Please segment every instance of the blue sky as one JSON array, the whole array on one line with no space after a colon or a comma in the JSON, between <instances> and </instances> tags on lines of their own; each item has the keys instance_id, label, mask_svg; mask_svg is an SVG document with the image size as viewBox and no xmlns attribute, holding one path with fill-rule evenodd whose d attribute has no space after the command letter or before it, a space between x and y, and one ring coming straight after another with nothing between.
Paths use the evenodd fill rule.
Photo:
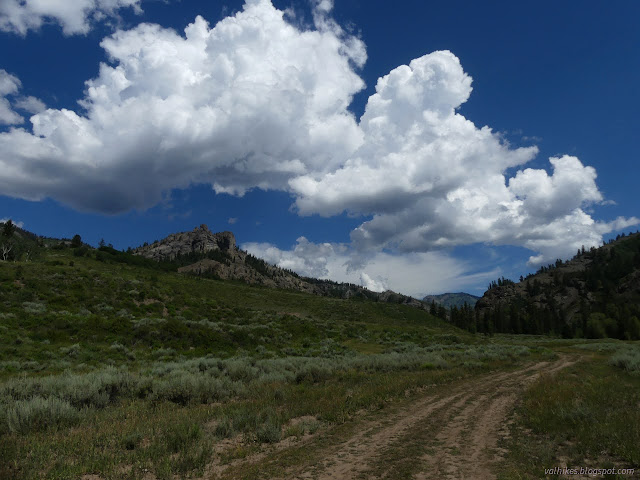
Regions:
<instances>
[{"instance_id":1,"label":"blue sky","mask_svg":"<svg viewBox=\"0 0 640 480\"><path fill-rule=\"evenodd\" d=\"M570 257L580 245L595 245L621 231L637 230L637 113L640 109L639 3L635 2L490 2L398 2L341 0L292 1L82 0L72 4L9 0L0 4L0 219L10 218L39 235L70 237L76 233L95 245L101 238L121 249L207 223L213 231L232 230L244 249L300 273L419 295L457 290L481 294L490 280L500 275L515 278L559 257Z\"/></svg>"}]
</instances>

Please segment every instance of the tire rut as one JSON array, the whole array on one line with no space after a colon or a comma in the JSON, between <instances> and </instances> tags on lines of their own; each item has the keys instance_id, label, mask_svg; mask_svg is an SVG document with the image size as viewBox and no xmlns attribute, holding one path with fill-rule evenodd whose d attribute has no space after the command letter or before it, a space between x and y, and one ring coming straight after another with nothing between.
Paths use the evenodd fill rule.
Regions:
<instances>
[{"instance_id":1,"label":"tire rut","mask_svg":"<svg viewBox=\"0 0 640 480\"><path fill-rule=\"evenodd\" d=\"M450 479L495 478L492 472L494 464L503 456L498 447L499 439L507 436L507 425L517 398L524 388L542 373L553 373L576 362L577 358L564 356L553 362L540 362L516 371L487 375L465 381L448 389L445 393L428 394L384 419L363 422L358 433L334 448L315 466L290 478L313 480L368 478L395 478L394 461L408 461L414 471L413 478L421 480L436 478ZM411 446L423 452L417 458L409 459L396 458Z\"/></svg>"}]
</instances>

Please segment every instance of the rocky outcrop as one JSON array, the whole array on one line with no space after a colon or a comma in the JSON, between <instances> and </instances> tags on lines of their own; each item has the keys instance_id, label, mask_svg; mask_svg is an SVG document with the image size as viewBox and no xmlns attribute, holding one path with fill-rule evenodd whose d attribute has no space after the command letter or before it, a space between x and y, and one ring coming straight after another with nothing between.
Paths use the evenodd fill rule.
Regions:
<instances>
[{"instance_id":1,"label":"rocky outcrop","mask_svg":"<svg viewBox=\"0 0 640 480\"><path fill-rule=\"evenodd\" d=\"M517 283L509 283L491 288L478 300L475 307L480 316L499 308L508 309L515 305L517 308L532 307L560 312L569 323L586 305L588 309L599 308L598 303L603 303L604 299L608 302L616 302L624 298L630 303L637 303L640 296L640 270L637 266L632 270L633 257L629 256L625 264L629 269L615 267L616 262L620 263L621 253L615 253L624 250L632 252L640 247L640 235L636 233L623 236L600 247L581 252L568 262L557 261L555 265L543 268L537 273L528 277ZM615 269L627 272L616 276ZM608 283L606 294L603 286L603 281Z\"/></svg>"},{"instance_id":2,"label":"rocky outcrop","mask_svg":"<svg viewBox=\"0 0 640 480\"><path fill-rule=\"evenodd\" d=\"M160 241L137 248L133 253L158 261L175 261L182 265L177 270L181 273L208 276L225 280L239 280L248 284L310 293L318 295L348 298L359 296L382 302L405 304L420 308L425 308L425 304L413 298L390 291L379 293L370 291L361 286L302 277L256 258L238 248L233 233L229 232L212 233L205 224L191 231L172 234ZM196 257L193 263L185 265L184 260Z\"/></svg>"},{"instance_id":3,"label":"rocky outcrop","mask_svg":"<svg viewBox=\"0 0 640 480\"><path fill-rule=\"evenodd\" d=\"M473 308L480 297L475 296L464 292L459 292L457 293L447 293L436 295L427 295L423 297L422 301L429 304L433 302L446 308L450 308L455 307L459 308L463 307L465 303Z\"/></svg>"},{"instance_id":4,"label":"rocky outcrop","mask_svg":"<svg viewBox=\"0 0 640 480\"><path fill-rule=\"evenodd\" d=\"M233 257L237 254L237 249L235 237L233 233L228 231L217 233L212 233L207 226L203 224L191 231L172 234L160 241L154 242L153 244L140 247L134 251L134 253L156 261L173 260L180 256L187 255L192 253L203 254L212 251L218 250L226 253Z\"/></svg>"},{"instance_id":5,"label":"rocky outcrop","mask_svg":"<svg viewBox=\"0 0 640 480\"><path fill-rule=\"evenodd\" d=\"M221 262L207 258L190 265L182 267L177 270L181 273L190 273L190 274L211 276L223 280L239 280L248 284L299 291L321 295L323 291L316 286L277 267L269 265L260 272L250 265L246 263L246 253L240 250L235 261L227 262Z\"/></svg>"}]
</instances>

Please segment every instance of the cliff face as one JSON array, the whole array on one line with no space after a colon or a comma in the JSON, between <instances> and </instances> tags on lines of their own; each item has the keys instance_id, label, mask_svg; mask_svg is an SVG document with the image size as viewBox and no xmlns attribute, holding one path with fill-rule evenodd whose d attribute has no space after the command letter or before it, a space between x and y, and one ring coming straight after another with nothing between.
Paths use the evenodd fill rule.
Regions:
<instances>
[{"instance_id":1,"label":"cliff face","mask_svg":"<svg viewBox=\"0 0 640 480\"><path fill-rule=\"evenodd\" d=\"M462 292L456 293L447 293L436 295L426 295L422 300L427 303L435 302L437 305L441 305L447 308L455 307L459 308L463 307L465 303L473 308L480 297Z\"/></svg>"},{"instance_id":2,"label":"cliff face","mask_svg":"<svg viewBox=\"0 0 640 480\"><path fill-rule=\"evenodd\" d=\"M321 289L275 266L267 265L259 270L246 261L247 253L239 250L233 261L222 262L207 258L178 269L179 273L188 273L198 275L212 276L224 280L240 280L252 285L259 285L274 288L279 288L299 291L316 294L322 294Z\"/></svg>"},{"instance_id":3,"label":"cliff face","mask_svg":"<svg viewBox=\"0 0 640 480\"><path fill-rule=\"evenodd\" d=\"M598 328L593 326L593 322L600 321L609 326L607 335L621 338L636 337L633 317L640 318L640 233L623 236L601 247L581 252L568 262L557 261L555 265L541 268L535 275L531 275L517 283L505 282L486 291L476 304L477 318L490 317L503 325L496 327L496 331L516 331L516 327L536 333L549 330L568 335L595 335Z\"/></svg>"},{"instance_id":4,"label":"cliff face","mask_svg":"<svg viewBox=\"0 0 640 480\"><path fill-rule=\"evenodd\" d=\"M235 237L233 233L227 231L213 234L205 224L191 231L172 234L160 241L147 246L139 247L134 253L157 261L174 260L178 257L194 253L199 254L203 254L213 251L218 251L225 252L232 256L236 253L237 250Z\"/></svg>"}]
</instances>

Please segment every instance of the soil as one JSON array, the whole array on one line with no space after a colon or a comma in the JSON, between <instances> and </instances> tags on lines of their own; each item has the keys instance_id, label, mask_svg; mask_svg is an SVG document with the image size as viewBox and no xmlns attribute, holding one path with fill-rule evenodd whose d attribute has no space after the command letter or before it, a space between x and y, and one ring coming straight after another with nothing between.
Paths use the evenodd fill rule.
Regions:
<instances>
[{"instance_id":1,"label":"soil","mask_svg":"<svg viewBox=\"0 0 640 480\"><path fill-rule=\"evenodd\" d=\"M321 461L299 471L291 471L287 477L311 480L348 479L381 479L412 478L417 480L434 479L495 479L494 468L504 453L499 447L501 440L507 437L515 403L524 388L542 373L553 373L576 362L577 358L564 356L555 361L537 363L514 371L476 377L453 385L440 393L428 393L383 418L363 419L355 435L330 448L324 453Z\"/></svg>"}]
</instances>

